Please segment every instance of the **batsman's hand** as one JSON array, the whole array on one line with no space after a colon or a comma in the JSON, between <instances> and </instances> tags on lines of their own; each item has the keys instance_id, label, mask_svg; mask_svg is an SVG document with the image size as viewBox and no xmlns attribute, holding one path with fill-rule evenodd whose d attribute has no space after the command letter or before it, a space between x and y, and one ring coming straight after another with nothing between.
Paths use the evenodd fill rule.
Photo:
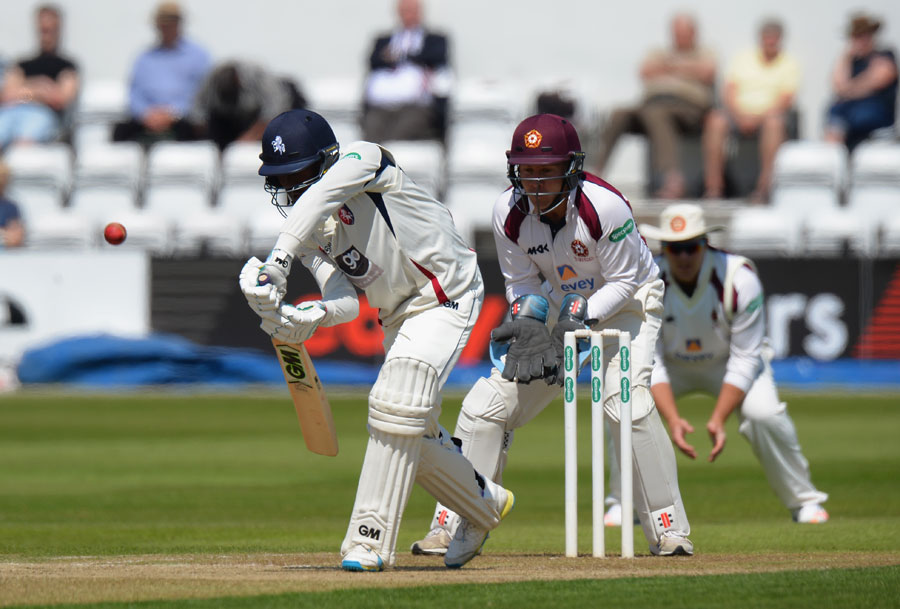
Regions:
<instances>
[{"instance_id":1,"label":"batsman's hand","mask_svg":"<svg viewBox=\"0 0 900 609\"><path fill-rule=\"evenodd\" d=\"M320 301L306 301L295 306L283 303L277 310L265 312L262 316L261 328L272 337L285 342L295 344L304 342L310 338L324 318L326 313L324 306Z\"/></svg>"},{"instance_id":2,"label":"batsman's hand","mask_svg":"<svg viewBox=\"0 0 900 609\"><path fill-rule=\"evenodd\" d=\"M537 379L545 379L549 385L555 383L558 367L556 355L546 324L529 317L521 317L504 323L492 331L492 340L501 343L511 342L506 358L502 376L505 380L526 384Z\"/></svg>"},{"instance_id":3,"label":"batsman's hand","mask_svg":"<svg viewBox=\"0 0 900 609\"><path fill-rule=\"evenodd\" d=\"M241 271L239 278L239 286L249 305L259 316L268 311L275 311L281 303L281 298L275 285L271 283L260 285L259 276L265 267L264 263L255 257L251 257L245 264Z\"/></svg>"},{"instance_id":4,"label":"batsman's hand","mask_svg":"<svg viewBox=\"0 0 900 609\"><path fill-rule=\"evenodd\" d=\"M716 419L710 419L706 426L713 446L708 459L709 462L714 461L718 455L722 452L725 446L727 436L725 431L724 422L719 421Z\"/></svg>"},{"instance_id":5,"label":"batsman's hand","mask_svg":"<svg viewBox=\"0 0 900 609\"><path fill-rule=\"evenodd\" d=\"M686 420L680 417L670 424L670 433L673 443L686 455L692 459L696 459L696 451L694 447L686 441L685 437L687 433L693 433L695 428Z\"/></svg>"}]
</instances>

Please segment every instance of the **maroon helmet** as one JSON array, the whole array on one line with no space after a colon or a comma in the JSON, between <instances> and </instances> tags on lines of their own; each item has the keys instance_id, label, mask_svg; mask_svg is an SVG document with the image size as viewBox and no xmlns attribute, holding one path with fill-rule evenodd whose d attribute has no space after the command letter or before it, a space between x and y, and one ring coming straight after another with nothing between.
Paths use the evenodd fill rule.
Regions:
<instances>
[{"instance_id":1,"label":"maroon helmet","mask_svg":"<svg viewBox=\"0 0 900 609\"><path fill-rule=\"evenodd\" d=\"M556 194L566 194L576 187L583 177L584 154L576 130L569 120L554 114L538 114L525 119L515 129L510 148L507 152L508 164L508 177L516 190L525 193L521 183L528 178L519 178L519 165L540 165L553 164L568 161L569 165L564 174L556 177L564 179L564 191Z\"/></svg>"}]
</instances>

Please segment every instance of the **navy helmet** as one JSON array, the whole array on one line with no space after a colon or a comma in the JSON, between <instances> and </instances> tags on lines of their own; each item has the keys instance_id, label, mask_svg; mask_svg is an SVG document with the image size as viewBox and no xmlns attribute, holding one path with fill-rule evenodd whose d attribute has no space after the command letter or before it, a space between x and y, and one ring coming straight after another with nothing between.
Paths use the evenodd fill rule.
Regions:
<instances>
[{"instance_id":1,"label":"navy helmet","mask_svg":"<svg viewBox=\"0 0 900 609\"><path fill-rule=\"evenodd\" d=\"M320 179L339 158L339 146L333 131L328 123L320 114L304 109L295 109L282 113L270 121L262 135L262 151L259 157L263 162L258 174L267 178L265 188L272 196L272 202L284 214L283 207L291 207L304 190ZM302 172L312 167L316 168L308 178L288 188L282 187L278 177ZM288 195L279 199L280 192Z\"/></svg>"},{"instance_id":2,"label":"navy helmet","mask_svg":"<svg viewBox=\"0 0 900 609\"><path fill-rule=\"evenodd\" d=\"M563 188L562 192L539 192L534 194L541 195L557 194L561 197L555 205L540 212L546 214L564 201L563 195L567 195L584 177L583 168L585 154L582 150L579 138L575 129L571 122L563 117L552 114L539 114L527 118L518 125L514 132L510 148L507 152L508 177L516 190L524 194L523 182L530 181L540 182L550 179L563 179ZM519 165L547 165L568 162L567 166L561 175L545 178L522 178L519 174Z\"/></svg>"}]
</instances>

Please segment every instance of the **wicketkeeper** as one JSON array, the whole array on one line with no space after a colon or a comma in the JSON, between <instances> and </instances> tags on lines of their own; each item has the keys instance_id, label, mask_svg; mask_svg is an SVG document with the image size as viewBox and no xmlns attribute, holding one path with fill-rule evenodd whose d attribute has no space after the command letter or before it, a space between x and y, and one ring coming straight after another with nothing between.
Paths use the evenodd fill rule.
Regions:
<instances>
[{"instance_id":1,"label":"wicketkeeper","mask_svg":"<svg viewBox=\"0 0 900 609\"><path fill-rule=\"evenodd\" d=\"M739 432L749 441L776 495L799 523L825 523L829 515L822 506L828 496L812 484L808 462L802 453L793 422L778 396L770 364L771 354L765 335L765 318L762 286L753 263L746 258L721 251L708 246L707 233L724 227L706 225L702 208L693 204L677 204L667 207L661 214L659 227L644 225L640 227L642 234L662 243L662 255L658 260L666 286L664 320L651 381L651 389L658 408L666 420L673 442L686 455L696 459L696 449L686 441L686 434L695 430L678 412L676 399L695 391L717 398L706 428L712 443L709 461L714 461L726 445L725 420L736 410L740 420Z\"/></svg>"},{"instance_id":2,"label":"wicketkeeper","mask_svg":"<svg viewBox=\"0 0 900 609\"><path fill-rule=\"evenodd\" d=\"M525 119L514 131L508 156L508 175L512 185L496 201L493 212L494 234L512 317L492 333L493 340L510 345L507 353L488 378L480 378L465 397L454 435L462 441L462 451L480 472L500 482L514 430L531 420L559 395L562 373L556 364L561 360L564 332L587 326L628 331L632 338L632 420L623 423L632 427L635 506L653 555L693 554L689 525L678 486L674 451L654 405L650 389L650 375L663 307L663 285L649 249L638 234L629 203L614 187L583 170L584 154L572 123L556 115L542 114ZM412 546L413 553L440 554L447 550L458 518L447 506L438 504L429 534ZM617 390L608 396L604 408L618 444L620 396ZM607 387L618 387L618 347L609 343Z\"/></svg>"},{"instance_id":3,"label":"wicketkeeper","mask_svg":"<svg viewBox=\"0 0 900 609\"><path fill-rule=\"evenodd\" d=\"M470 334L483 302L483 286L475 256L456 231L448 209L425 192L404 173L387 150L371 142L354 142L341 153L333 132L323 117L306 110L291 110L271 120L263 134L260 175L266 176L266 189L286 219L272 251L264 263L252 257L241 270L240 285L252 309L260 315L264 331L290 344L306 341L320 325L329 326L352 320L359 313L355 287L365 292L370 304L378 308L385 336L386 359L369 394L368 422L369 440L347 533L341 548L343 570L378 571L394 563L398 529L414 480L440 501L453 506L464 517L444 559L448 567L460 567L477 554L488 534L513 507L513 493L477 473L439 423L440 391ZM294 305L283 302L287 278L296 259L309 269L322 291L322 300ZM259 274L266 273L272 282L260 286Z\"/></svg>"}]
</instances>

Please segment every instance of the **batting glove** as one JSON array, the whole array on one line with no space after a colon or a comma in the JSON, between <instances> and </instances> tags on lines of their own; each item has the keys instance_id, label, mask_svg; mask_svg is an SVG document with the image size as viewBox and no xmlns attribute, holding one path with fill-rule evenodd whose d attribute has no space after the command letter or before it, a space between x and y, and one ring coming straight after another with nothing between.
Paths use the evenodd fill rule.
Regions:
<instances>
[{"instance_id":1,"label":"batting glove","mask_svg":"<svg viewBox=\"0 0 900 609\"><path fill-rule=\"evenodd\" d=\"M307 301L296 305L282 304L277 311L269 311L261 315L262 321L260 326L267 334L284 342L295 344L304 342L310 338L324 318L326 314L324 306L320 301Z\"/></svg>"}]
</instances>

